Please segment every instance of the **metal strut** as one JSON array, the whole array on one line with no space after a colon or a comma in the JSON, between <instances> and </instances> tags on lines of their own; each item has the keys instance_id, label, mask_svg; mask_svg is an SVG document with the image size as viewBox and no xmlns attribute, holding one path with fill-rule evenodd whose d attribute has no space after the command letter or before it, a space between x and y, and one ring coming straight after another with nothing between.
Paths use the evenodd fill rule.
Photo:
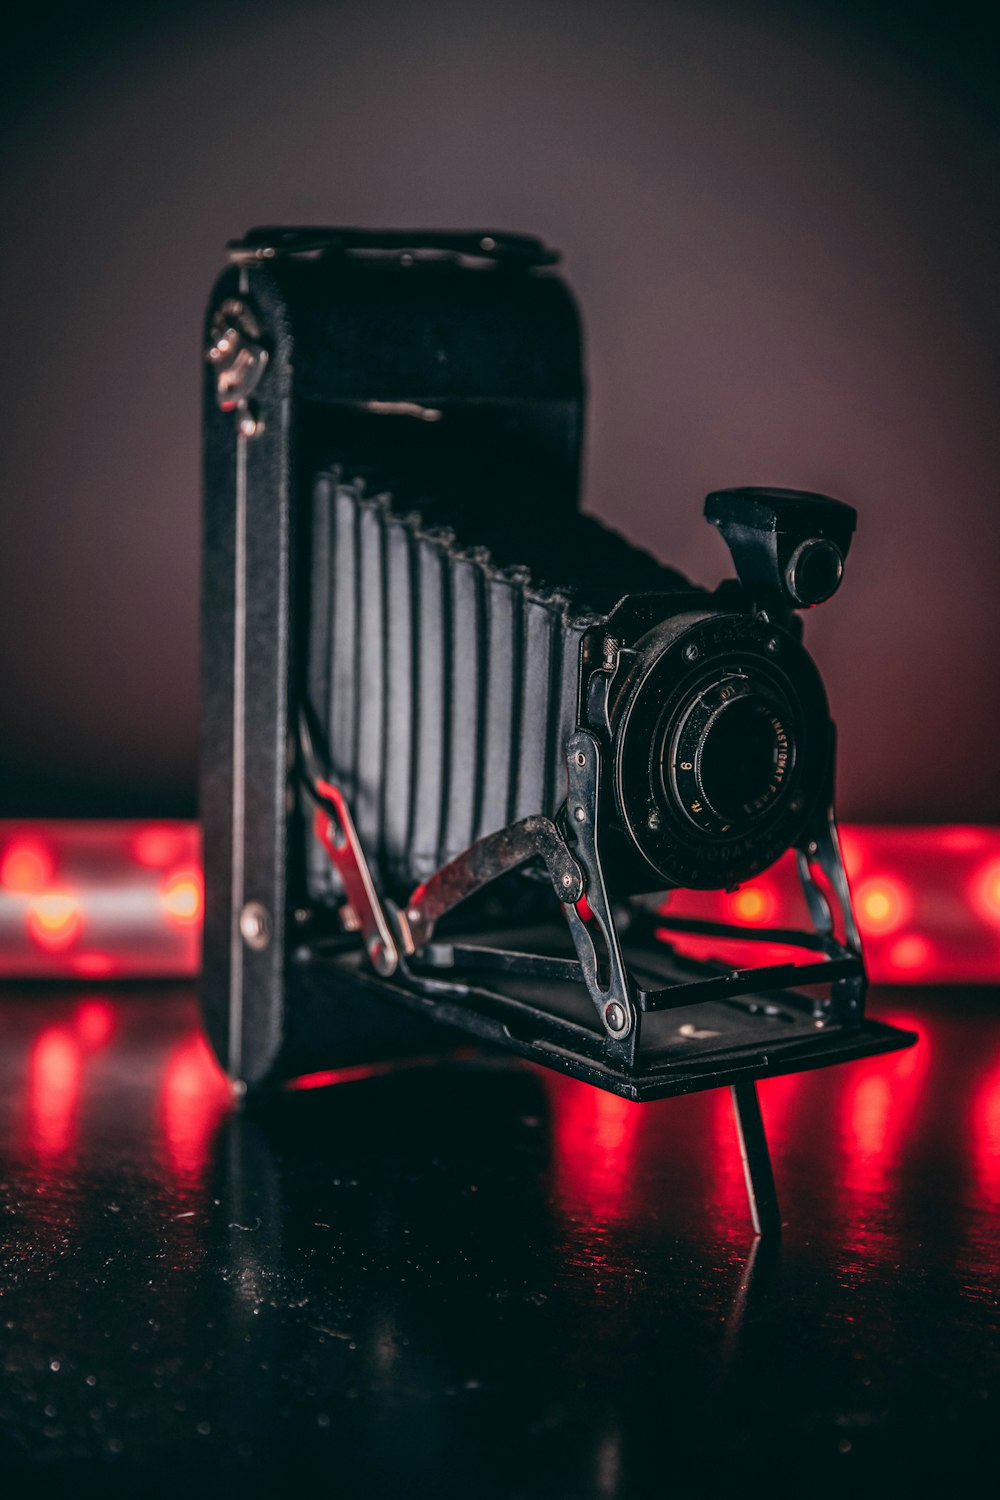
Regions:
<instances>
[{"instance_id":1,"label":"metal strut","mask_svg":"<svg viewBox=\"0 0 1000 1500\"><path fill-rule=\"evenodd\" d=\"M756 1086L752 1079L730 1085L730 1089L739 1142L751 1218L756 1236L777 1238L781 1230L781 1218L771 1161Z\"/></svg>"}]
</instances>

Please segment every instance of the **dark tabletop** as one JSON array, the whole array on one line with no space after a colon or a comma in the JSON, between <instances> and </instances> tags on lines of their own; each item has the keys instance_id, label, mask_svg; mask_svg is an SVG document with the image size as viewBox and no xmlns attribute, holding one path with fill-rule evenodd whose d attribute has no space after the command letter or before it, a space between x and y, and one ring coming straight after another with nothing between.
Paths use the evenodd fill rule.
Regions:
<instances>
[{"instance_id":1,"label":"dark tabletop","mask_svg":"<svg viewBox=\"0 0 1000 1500\"><path fill-rule=\"evenodd\" d=\"M242 1493L275 1492L306 1476L321 1495L601 1496L715 1493L739 1479L769 1478L775 1493L923 1493L986 1462L994 1483L999 1445L997 1358L1000 1173L1000 998L989 992L884 991L873 996L872 1013L920 1032L917 1049L761 1085L785 1224L779 1250L753 1245L727 1092L636 1105L508 1059L464 1056L285 1097L235 1113L208 1056L189 988L7 991L1 1002L0 1188L5 1216L0 1277L0 1474L30 1476L32 1489L199 1492L232 1479Z\"/></svg>"}]
</instances>

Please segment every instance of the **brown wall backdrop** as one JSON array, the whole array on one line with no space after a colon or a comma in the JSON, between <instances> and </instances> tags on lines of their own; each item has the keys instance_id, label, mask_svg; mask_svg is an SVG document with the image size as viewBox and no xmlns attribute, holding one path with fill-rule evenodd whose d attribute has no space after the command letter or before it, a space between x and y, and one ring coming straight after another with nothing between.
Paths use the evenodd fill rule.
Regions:
<instances>
[{"instance_id":1,"label":"brown wall backdrop","mask_svg":"<svg viewBox=\"0 0 1000 1500\"><path fill-rule=\"evenodd\" d=\"M707 489L743 482L824 489L857 505L862 520L842 594L806 624L841 726L841 810L854 819L999 819L998 470L998 138L992 41L979 11L946 6L506 3L286 3L27 8L17 23L2 79L3 531L0 558L0 813L192 811L196 754L200 318L226 239L257 221L498 227L536 232L560 248L587 322L591 392L586 504L703 582L722 575L727 554L699 515Z\"/></svg>"}]
</instances>

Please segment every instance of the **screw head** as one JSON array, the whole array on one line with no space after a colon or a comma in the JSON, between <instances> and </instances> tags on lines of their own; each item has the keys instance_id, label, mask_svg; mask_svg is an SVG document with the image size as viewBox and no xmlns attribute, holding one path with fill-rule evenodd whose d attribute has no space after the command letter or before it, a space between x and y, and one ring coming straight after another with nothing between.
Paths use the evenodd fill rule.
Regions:
<instances>
[{"instance_id":1,"label":"screw head","mask_svg":"<svg viewBox=\"0 0 1000 1500\"><path fill-rule=\"evenodd\" d=\"M777 654L780 649L780 640L776 637L770 637L766 643L766 649L768 653L773 655Z\"/></svg>"},{"instance_id":2,"label":"screw head","mask_svg":"<svg viewBox=\"0 0 1000 1500\"><path fill-rule=\"evenodd\" d=\"M271 920L269 910L260 901L250 901L245 904L241 911L239 921L240 932L246 946L255 951L263 951L269 946L271 939Z\"/></svg>"},{"instance_id":3,"label":"screw head","mask_svg":"<svg viewBox=\"0 0 1000 1500\"><path fill-rule=\"evenodd\" d=\"M609 1030L615 1033L621 1033L627 1027L627 1016L624 1008L618 1001L612 1001L605 1009L605 1020Z\"/></svg>"},{"instance_id":4,"label":"screw head","mask_svg":"<svg viewBox=\"0 0 1000 1500\"><path fill-rule=\"evenodd\" d=\"M683 654L686 661L691 662L696 661L700 655L700 649L696 644L692 643L685 647Z\"/></svg>"}]
</instances>

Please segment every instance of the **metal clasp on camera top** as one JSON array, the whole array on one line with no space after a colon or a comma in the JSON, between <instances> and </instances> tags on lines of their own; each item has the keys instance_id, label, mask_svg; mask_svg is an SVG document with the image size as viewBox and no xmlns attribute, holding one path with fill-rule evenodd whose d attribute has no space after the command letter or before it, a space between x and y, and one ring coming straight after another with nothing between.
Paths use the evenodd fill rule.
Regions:
<instances>
[{"instance_id":1,"label":"metal clasp on camera top","mask_svg":"<svg viewBox=\"0 0 1000 1500\"><path fill-rule=\"evenodd\" d=\"M214 373L216 385L216 402L223 412L243 410L249 398L261 382L268 364L268 353L262 341L262 331L257 317L247 302L237 298L227 298L216 309L212 318L205 358Z\"/></svg>"}]
</instances>

